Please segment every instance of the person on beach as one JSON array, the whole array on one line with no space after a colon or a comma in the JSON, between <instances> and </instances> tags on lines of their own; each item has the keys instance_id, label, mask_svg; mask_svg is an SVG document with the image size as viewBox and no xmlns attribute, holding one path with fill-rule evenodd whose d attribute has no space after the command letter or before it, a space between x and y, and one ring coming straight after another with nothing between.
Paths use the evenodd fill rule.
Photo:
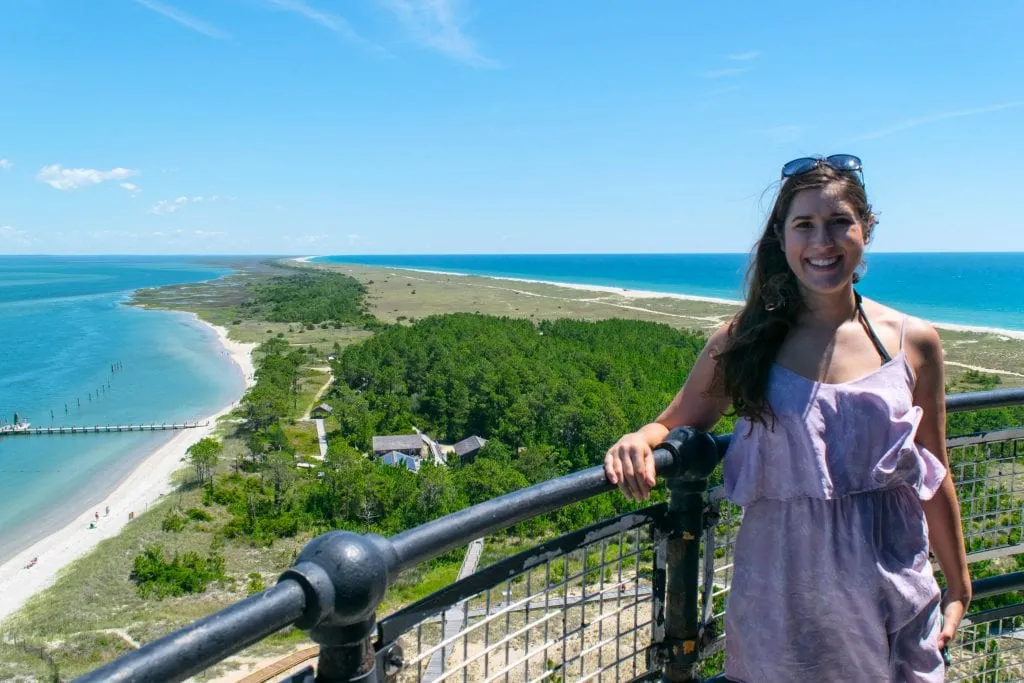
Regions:
<instances>
[{"instance_id":1,"label":"person on beach","mask_svg":"<svg viewBox=\"0 0 1024 683\"><path fill-rule=\"evenodd\" d=\"M938 335L929 324L862 297L854 290L876 222L865 191L860 160L850 155L792 160L782 168L782 184L752 258L743 310L711 336L681 390L656 421L620 438L605 455L606 476L630 498L645 499L656 482L651 448L681 424L708 431L730 407L738 420L722 467L727 498L745 509L735 544L733 574L725 618L727 679L747 683L805 680L856 682L904 681L937 683L944 678L943 648L951 641L972 597L956 492L949 471L946 451L943 353ZM943 600L929 561L929 547L936 557L949 588Z\"/></svg>"}]
</instances>

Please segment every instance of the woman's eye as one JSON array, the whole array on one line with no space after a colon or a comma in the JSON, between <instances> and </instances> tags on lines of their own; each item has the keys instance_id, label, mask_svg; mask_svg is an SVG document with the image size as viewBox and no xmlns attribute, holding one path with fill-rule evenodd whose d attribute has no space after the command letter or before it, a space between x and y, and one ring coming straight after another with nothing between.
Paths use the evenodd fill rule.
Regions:
<instances>
[{"instance_id":1,"label":"woman's eye","mask_svg":"<svg viewBox=\"0 0 1024 683\"><path fill-rule=\"evenodd\" d=\"M812 223L808 221L802 221L793 225L794 229L803 230L812 229L813 227Z\"/></svg>"}]
</instances>

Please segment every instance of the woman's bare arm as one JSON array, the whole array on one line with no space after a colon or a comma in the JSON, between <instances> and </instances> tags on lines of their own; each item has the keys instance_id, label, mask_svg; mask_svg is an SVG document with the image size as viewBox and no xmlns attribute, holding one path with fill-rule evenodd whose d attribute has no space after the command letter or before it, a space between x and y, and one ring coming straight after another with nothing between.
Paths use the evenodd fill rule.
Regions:
<instances>
[{"instance_id":1,"label":"woman's bare arm","mask_svg":"<svg viewBox=\"0 0 1024 683\"><path fill-rule=\"evenodd\" d=\"M946 450L944 365L941 342L936 331L923 321L908 321L907 340L917 374L914 392L914 403L922 408L923 416L917 434L917 442L937 457L947 469L947 473L937 493L929 500L922 502L928 524L930 545L938 561L948 587L944 610L944 622L940 637L940 648L951 640L971 600L971 584L962 530L959 504L951 475Z\"/></svg>"},{"instance_id":2,"label":"woman's bare arm","mask_svg":"<svg viewBox=\"0 0 1024 683\"><path fill-rule=\"evenodd\" d=\"M605 468L608 481L619 486L625 496L639 500L646 499L656 482L651 448L661 442L672 429L684 425L704 430L711 429L729 407L729 399L714 387L716 365L715 356L721 348L728 333L728 324L713 334L697 359L684 385L666 408L655 421L619 439L609 450L605 457Z\"/></svg>"}]
</instances>

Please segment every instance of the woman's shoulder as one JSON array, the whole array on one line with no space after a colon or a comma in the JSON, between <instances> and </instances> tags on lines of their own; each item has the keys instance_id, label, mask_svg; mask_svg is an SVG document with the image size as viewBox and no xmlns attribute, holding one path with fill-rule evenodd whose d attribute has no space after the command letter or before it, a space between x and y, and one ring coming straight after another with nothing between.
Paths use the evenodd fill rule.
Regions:
<instances>
[{"instance_id":1,"label":"woman's shoulder","mask_svg":"<svg viewBox=\"0 0 1024 683\"><path fill-rule=\"evenodd\" d=\"M932 369L937 364L941 365L943 356L941 340L937 330L931 323L875 301L864 299L865 309L873 327L885 329L890 339L894 336L899 340L916 377Z\"/></svg>"}]
</instances>

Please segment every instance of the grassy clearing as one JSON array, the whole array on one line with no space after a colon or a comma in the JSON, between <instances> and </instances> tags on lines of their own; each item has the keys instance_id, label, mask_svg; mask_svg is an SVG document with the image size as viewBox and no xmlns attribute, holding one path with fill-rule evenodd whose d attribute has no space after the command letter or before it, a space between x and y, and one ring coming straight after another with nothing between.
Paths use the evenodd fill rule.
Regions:
<instances>
[{"instance_id":1,"label":"grassy clearing","mask_svg":"<svg viewBox=\"0 0 1024 683\"><path fill-rule=\"evenodd\" d=\"M315 426L312 422L298 421L293 424L284 424L283 429L289 440L295 449L296 456L306 458L319 456L319 445L318 438Z\"/></svg>"},{"instance_id":2,"label":"grassy clearing","mask_svg":"<svg viewBox=\"0 0 1024 683\"><path fill-rule=\"evenodd\" d=\"M738 309L734 305L667 298L632 298L616 294L579 290L553 285L509 281L475 276L456 276L408 271L392 268L337 264L313 264L309 267L336 269L360 280L369 290L368 300L374 315L382 321L399 323L430 315L463 311L536 319L570 318L596 320L612 317L653 321L707 333L726 321ZM1005 373L1001 377L1003 387L1024 386L1024 341L986 333L940 330L948 361ZM952 382L965 373L967 368L951 364L947 368L947 375Z\"/></svg>"},{"instance_id":3,"label":"grassy clearing","mask_svg":"<svg viewBox=\"0 0 1024 683\"><path fill-rule=\"evenodd\" d=\"M395 611L453 583L456 579L462 562L461 558L454 561L442 561L434 563L427 568L420 567L402 575L393 585L389 586L383 602L377 616L383 616Z\"/></svg>"}]
</instances>

